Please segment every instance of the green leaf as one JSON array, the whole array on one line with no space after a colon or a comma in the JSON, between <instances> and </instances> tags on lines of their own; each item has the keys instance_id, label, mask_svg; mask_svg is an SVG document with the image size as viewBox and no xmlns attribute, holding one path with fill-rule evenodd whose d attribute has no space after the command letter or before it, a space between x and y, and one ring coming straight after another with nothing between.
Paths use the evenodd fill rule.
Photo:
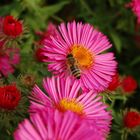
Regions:
<instances>
[{"instance_id":1,"label":"green leaf","mask_svg":"<svg viewBox=\"0 0 140 140\"><path fill-rule=\"evenodd\" d=\"M114 7L115 5L115 1L113 0L108 0L109 3L111 7Z\"/></svg>"},{"instance_id":2,"label":"green leaf","mask_svg":"<svg viewBox=\"0 0 140 140\"><path fill-rule=\"evenodd\" d=\"M48 17L53 15L62 9L65 5L69 3L69 1L64 1L62 2L61 2L57 4L52 5L44 7L45 8L39 9L42 11L39 11L43 14L41 15L47 16L48 16Z\"/></svg>"},{"instance_id":3,"label":"green leaf","mask_svg":"<svg viewBox=\"0 0 140 140\"><path fill-rule=\"evenodd\" d=\"M31 47L33 43L34 39L33 35L30 35L28 39L28 41L27 41L21 46L22 48L22 53L28 53L33 50L32 49Z\"/></svg>"},{"instance_id":4,"label":"green leaf","mask_svg":"<svg viewBox=\"0 0 140 140\"><path fill-rule=\"evenodd\" d=\"M39 5L41 4L41 0L21 0L21 4L24 5L22 6L28 8L30 10L36 10L34 11L38 10Z\"/></svg>"},{"instance_id":5,"label":"green leaf","mask_svg":"<svg viewBox=\"0 0 140 140\"><path fill-rule=\"evenodd\" d=\"M110 35L113 42L115 46L118 53L122 52L121 51L122 43L120 38L118 34L114 31L110 32Z\"/></svg>"},{"instance_id":6,"label":"green leaf","mask_svg":"<svg viewBox=\"0 0 140 140\"><path fill-rule=\"evenodd\" d=\"M130 66L133 66L139 63L140 63L140 56L136 57L135 59L130 62Z\"/></svg>"},{"instance_id":7,"label":"green leaf","mask_svg":"<svg viewBox=\"0 0 140 140\"><path fill-rule=\"evenodd\" d=\"M12 83L16 81L16 77L12 74L9 74L7 79L9 83Z\"/></svg>"}]
</instances>

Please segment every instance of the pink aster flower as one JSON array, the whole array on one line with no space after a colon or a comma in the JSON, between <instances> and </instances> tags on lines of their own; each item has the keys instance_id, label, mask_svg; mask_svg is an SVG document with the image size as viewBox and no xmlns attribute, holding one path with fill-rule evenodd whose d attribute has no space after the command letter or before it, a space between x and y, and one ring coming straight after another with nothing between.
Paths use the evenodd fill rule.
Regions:
<instances>
[{"instance_id":1,"label":"pink aster flower","mask_svg":"<svg viewBox=\"0 0 140 140\"><path fill-rule=\"evenodd\" d=\"M90 90L91 89L98 92L102 91L108 87L108 85L111 81L112 77L115 73L116 69L116 61L114 61L114 54L112 53L103 53L104 51L108 49L112 46L108 40L107 37L97 30L92 26L88 24L85 24L72 22L66 25L63 23L58 27L59 29L59 39L52 36L50 41L46 37L46 39L44 43L44 53L41 54L48 57L42 61L51 63L48 66L49 71L52 71L54 75L59 75L62 77L66 77L69 75L71 75L76 78L81 82L81 85L82 89L86 90Z\"/></svg>"},{"instance_id":2,"label":"pink aster flower","mask_svg":"<svg viewBox=\"0 0 140 140\"><path fill-rule=\"evenodd\" d=\"M82 119L75 114L69 111L63 114L56 110L54 111L42 111L38 113L34 114L30 116L30 121L29 119L25 119L22 123L19 124L18 128L14 133L14 139L17 140L79 140L77 139L84 140L89 140L90 137L90 139L99 140L103 140L98 133L94 132L85 120Z\"/></svg>"},{"instance_id":3,"label":"pink aster flower","mask_svg":"<svg viewBox=\"0 0 140 140\"><path fill-rule=\"evenodd\" d=\"M58 32L56 28L56 25L50 22L47 27L45 31L43 32L40 31L35 33L40 36L40 39L38 43L41 45L43 45L46 38L49 40L51 40L51 36L58 37Z\"/></svg>"},{"instance_id":4,"label":"pink aster flower","mask_svg":"<svg viewBox=\"0 0 140 140\"><path fill-rule=\"evenodd\" d=\"M140 25L140 0L132 0L130 3L126 4L126 7L128 7L132 8L133 13L137 16L137 21Z\"/></svg>"},{"instance_id":5,"label":"pink aster flower","mask_svg":"<svg viewBox=\"0 0 140 140\"><path fill-rule=\"evenodd\" d=\"M1 48L0 51L0 73L5 76L7 77L9 74L14 72L15 70L14 66L18 64L20 62L20 58L19 49L17 48Z\"/></svg>"},{"instance_id":6,"label":"pink aster flower","mask_svg":"<svg viewBox=\"0 0 140 140\"><path fill-rule=\"evenodd\" d=\"M36 44L38 48L36 48L35 53L35 57L37 61L42 62L43 62L44 59L47 59L47 57L42 55L42 52L44 52L42 46L43 45L45 40L48 39L46 40L51 40L51 36L58 38L60 38L58 36L58 32L55 25L54 24L50 22L47 27L45 31L43 32L40 31L35 33L40 36L40 39Z\"/></svg>"},{"instance_id":7,"label":"pink aster flower","mask_svg":"<svg viewBox=\"0 0 140 140\"><path fill-rule=\"evenodd\" d=\"M48 108L53 108L57 109L62 112L69 110L78 114L81 118L85 118L87 120L91 120L92 127L98 131L100 132L103 137L107 137L106 136L110 129L111 118L110 112L106 111L107 106L102 103L101 100L101 96L97 96L93 91L85 92L83 93L80 88L80 85L78 80L74 80L70 77L65 78L67 79L62 79L58 77L57 78L51 77L53 78L47 78L43 80L43 86L47 93L48 93L49 97L42 92L40 88L36 85L33 89L33 91L30 98L31 100L30 112L37 112L40 110L44 110Z\"/></svg>"}]
</instances>

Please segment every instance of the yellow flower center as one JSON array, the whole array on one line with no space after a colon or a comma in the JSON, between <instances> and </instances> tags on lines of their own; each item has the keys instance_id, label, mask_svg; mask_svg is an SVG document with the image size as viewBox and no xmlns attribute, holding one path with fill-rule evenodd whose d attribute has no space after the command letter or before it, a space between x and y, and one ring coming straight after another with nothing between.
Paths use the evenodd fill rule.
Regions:
<instances>
[{"instance_id":1,"label":"yellow flower center","mask_svg":"<svg viewBox=\"0 0 140 140\"><path fill-rule=\"evenodd\" d=\"M93 61L93 56L90 51L86 48L80 45L73 45L71 52L78 63L81 68L88 68L92 65Z\"/></svg>"},{"instance_id":2,"label":"yellow flower center","mask_svg":"<svg viewBox=\"0 0 140 140\"><path fill-rule=\"evenodd\" d=\"M77 103L75 99L67 99L66 98L62 99L59 103L59 109L64 112L65 111L69 110L78 114L82 115L83 113L83 106L79 103Z\"/></svg>"}]
</instances>

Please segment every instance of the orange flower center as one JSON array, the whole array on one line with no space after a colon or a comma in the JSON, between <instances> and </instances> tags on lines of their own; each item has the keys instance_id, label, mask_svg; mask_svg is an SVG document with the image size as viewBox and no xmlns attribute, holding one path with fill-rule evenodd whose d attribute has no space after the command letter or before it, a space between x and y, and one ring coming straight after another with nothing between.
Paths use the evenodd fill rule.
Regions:
<instances>
[{"instance_id":1,"label":"orange flower center","mask_svg":"<svg viewBox=\"0 0 140 140\"><path fill-rule=\"evenodd\" d=\"M86 48L80 45L73 45L71 52L74 57L78 63L79 67L82 68L88 68L92 65L93 61L93 56L91 52Z\"/></svg>"},{"instance_id":2,"label":"orange flower center","mask_svg":"<svg viewBox=\"0 0 140 140\"><path fill-rule=\"evenodd\" d=\"M62 99L59 103L59 110L63 111L64 112L68 110L69 110L78 114L83 114L83 105L75 101L77 100L73 99L69 99L66 98Z\"/></svg>"}]
</instances>

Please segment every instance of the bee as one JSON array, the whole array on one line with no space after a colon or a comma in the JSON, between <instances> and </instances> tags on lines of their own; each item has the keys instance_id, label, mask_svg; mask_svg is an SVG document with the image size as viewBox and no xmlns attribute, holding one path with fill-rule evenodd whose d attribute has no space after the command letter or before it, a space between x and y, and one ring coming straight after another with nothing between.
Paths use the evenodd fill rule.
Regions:
<instances>
[{"instance_id":1,"label":"bee","mask_svg":"<svg viewBox=\"0 0 140 140\"><path fill-rule=\"evenodd\" d=\"M70 70L72 74L75 78L80 79L81 75L80 69L79 68L77 64L77 62L73 56L72 54L68 54L66 58L67 58L67 62L69 66Z\"/></svg>"}]
</instances>

